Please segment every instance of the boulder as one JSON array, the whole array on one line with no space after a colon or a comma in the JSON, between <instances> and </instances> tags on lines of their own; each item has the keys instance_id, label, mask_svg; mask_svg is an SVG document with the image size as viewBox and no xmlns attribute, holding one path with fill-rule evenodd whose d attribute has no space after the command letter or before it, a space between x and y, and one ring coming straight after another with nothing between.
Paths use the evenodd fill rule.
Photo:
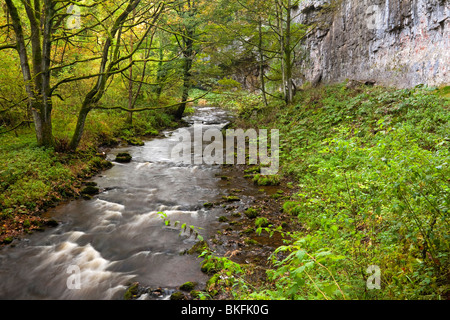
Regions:
<instances>
[{"instance_id":1,"label":"boulder","mask_svg":"<svg viewBox=\"0 0 450 320\"><path fill-rule=\"evenodd\" d=\"M99 188L95 186L91 185L87 185L81 190L81 194L84 195L91 195L89 196L95 195L99 193Z\"/></svg>"},{"instance_id":2,"label":"boulder","mask_svg":"<svg viewBox=\"0 0 450 320\"><path fill-rule=\"evenodd\" d=\"M139 292L139 284L140 283L136 282L132 284L131 284L129 288L127 290L124 295L124 299L127 300L131 300L137 296Z\"/></svg>"},{"instance_id":3,"label":"boulder","mask_svg":"<svg viewBox=\"0 0 450 320\"><path fill-rule=\"evenodd\" d=\"M128 153L120 153L118 154L117 155L115 161L121 163L127 163L131 162L132 158L132 156Z\"/></svg>"},{"instance_id":4,"label":"boulder","mask_svg":"<svg viewBox=\"0 0 450 320\"><path fill-rule=\"evenodd\" d=\"M185 291L192 291L196 286L197 284L198 283L189 281L180 286L180 290Z\"/></svg>"},{"instance_id":5,"label":"boulder","mask_svg":"<svg viewBox=\"0 0 450 320\"><path fill-rule=\"evenodd\" d=\"M186 298L186 296L181 292L177 291L175 292L170 296L170 300L185 300Z\"/></svg>"}]
</instances>

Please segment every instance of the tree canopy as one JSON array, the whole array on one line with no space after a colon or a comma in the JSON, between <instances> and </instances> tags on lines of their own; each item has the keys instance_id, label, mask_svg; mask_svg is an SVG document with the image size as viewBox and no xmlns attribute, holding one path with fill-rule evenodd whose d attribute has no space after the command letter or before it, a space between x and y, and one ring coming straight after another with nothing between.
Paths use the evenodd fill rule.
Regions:
<instances>
[{"instance_id":1,"label":"tree canopy","mask_svg":"<svg viewBox=\"0 0 450 320\"><path fill-rule=\"evenodd\" d=\"M87 116L94 109L120 109L127 113L127 122L132 123L132 113L154 109L163 109L180 119L185 111L191 89L195 87L212 90L234 75L234 80L261 94L267 105L267 95L276 96L288 103L292 102L295 89L293 78L293 67L296 61L295 50L307 31L306 27L296 22L295 11L299 1L287 0L222 0L214 3L202 0L149 1L143 0L105 1L5 0L0 13L0 53L1 59L7 71L2 73L0 97L4 122L9 118L8 129L28 123L34 123L38 145L50 147L56 145L52 121L56 109L73 114L69 149L76 150L82 138ZM128 99L106 106L105 94L114 90ZM235 76L235 70L243 67L259 74L253 79L241 79ZM11 98L10 92L18 93Z\"/></svg>"}]
</instances>

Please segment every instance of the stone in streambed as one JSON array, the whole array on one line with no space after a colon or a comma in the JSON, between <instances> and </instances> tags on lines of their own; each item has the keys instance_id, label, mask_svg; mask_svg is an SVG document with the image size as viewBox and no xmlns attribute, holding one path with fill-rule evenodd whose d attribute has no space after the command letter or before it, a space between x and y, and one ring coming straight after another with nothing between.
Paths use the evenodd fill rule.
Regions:
<instances>
[{"instance_id":1,"label":"stone in streambed","mask_svg":"<svg viewBox=\"0 0 450 320\"><path fill-rule=\"evenodd\" d=\"M81 193L84 197L84 195L88 195L90 196L95 195L99 193L99 188L95 186L89 185L87 186L86 186L82 189Z\"/></svg>"},{"instance_id":2,"label":"stone in streambed","mask_svg":"<svg viewBox=\"0 0 450 320\"><path fill-rule=\"evenodd\" d=\"M134 146L143 146L146 144L143 141L137 138L134 137L132 138L125 139L128 144Z\"/></svg>"},{"instance_id":3,"label":"stone in streambed","mask_svg":"<svg viewBox=\"0 0 450 320\"><path fill-rule=\"evenodd\" d=\"M221 198L227 202L240 201L240 198L236 196L232 195L233 196L224 196Z\"/></svg>"},{"instance_id":4,"label":"stone in streambed","mask_svg":"<svg viewBox=\"0 0 450 320\"><path fill-rule=\"evenodd\" d=\"M128 153L121 153L117 154L115 161L121 163L128 163L132 160L132 156Z\"/></svg>"},{"instance_id":5,"label":"stone in streambed","mask_svg":"<svg viewBox=\"0 0 450 320\"><path fill-rule=\"evenodd\" d=\"M135 282L128 288L124 295L124 299L127 300L131 300L134 298L136 298L139 292L139 283L137 282Z\"/></svg>"},{"instance_id":6,"label":"stone in streambed","mask_svg":"<svg viewBox=\"0 0 450 320\"><path fill-rule=\"evenodd\" d=\"M176 291L178 292L174 292L170 297L170 300L185 300L186 298L186 297L182 292Z\"/></svg>"},{"instance_id":7,"label":"stone in streambed","mask_svg":"<svg viewBox=\"0 0 450 320\"><path fill-rule=\"evenodd\" d=\"M198 283L189 281L180 286L180 290L185 291L192 291L196 286L197 284Z\"/></svg>"}]
</instances>

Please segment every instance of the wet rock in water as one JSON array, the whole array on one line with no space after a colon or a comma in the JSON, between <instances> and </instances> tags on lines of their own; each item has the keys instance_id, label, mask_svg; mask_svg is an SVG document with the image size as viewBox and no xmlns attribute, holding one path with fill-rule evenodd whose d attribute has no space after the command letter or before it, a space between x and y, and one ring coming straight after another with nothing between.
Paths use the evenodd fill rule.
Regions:
<instances>
[{"instance_id":1,"label":"wet rock in water","mask_svg":"<svg viewBox=\"0 0 450 320\"><path fill-rule=\"evenodd\" d=\"M91 195L91 196L99 193L100 189L98 187L92 186L86 186L82 189L84 190L81 190L81 194L86 194Z\"/></svg>"},{"instance_id":2,"label":"wet rock in water","mask_svg":"<svg viewBox=\"0 0 450 320\"><path fill-rule=\"evenodd\" d=\"M105 160L102 160L101 165L102 169L109 169L113 167L113 163L109 161Z\"/></svg>"},{"instance_id":3,"label":"wet rock in water","mask_svg":"<svg viewBox=\"0 0 450 320\"><path fill-rule=\"evenodd\" d=\"M194 254L201 254L201 253L209 248L207 242L203 240L196 243L191 249L187 250L187 253L191 255Z\"/></svg>"},{"instance_id":4,"label":"wet rock in water","mask_svg":"<svg viewBox=\"0 0 450 320\"><path fill-rule=\"evenodd\" d=\"M244 213L249 219L252 219L256 218L259 214L258 210L254 208L248 208Z\"/></svg>"},{"instance_id":5,"label":"wet rock in water","mask_svg":"<svg viewBox=\"0 0 450 320\"><path fill-rule=\"evenodd\" d=\"M226 201L228 202L239 201L240 201L240 198L236 196L223 196L222 198Z\"/></svg>"},{"instance_id":6,"label":"wet rock in water","mask_svg":"<svg viewBox=\"0 0 450 320\"><path fill-rule=\"evenodd\" d=\"M163 295L163 293L164 293L162 288L158 288L156 289L152 291L151 290L151 295L155 297L159 297Z\"/></svg>"},{"instance_id":7,"label":"wet rock in water","mask_svg":"<svg viewBox=\"0 0 450 320\"><path fill-rule=\"evenodd\" d=\"M133 137L131 138L125 139L125 140L129 145L136 146L143 146L146 144L143 141L138 138Z\"/></svg>"},{"instance_id":8,"label":"wet rock in water","mask_svg":"<svg viewBox=\"0 0 450 320\"><path fill-rule=\"evenodd\" d=\"M198 283L189 281L180 286L180 290L185 291L192 291L196 286L197 284Z\"/></svg>"},{"instance_id":9,"label":"wet rock in water","mask_svg":"<svg viewBox=\"0 0 450 320\"><path fill-rule=\"evenodd\" d=\"M253 181L256 185L263 186L276 186L280 184L280 181L278 176L276 175L265 175L257 174L253 177Z\"/></svg>"},{"instance_id":10,"label":"wet rock in water","mask_svg":"<svg viewBox=\"0 0 450 320\"><path fill-rule=\"evenodd\" d=\"M139 292L139 284L140 283L136 282L131 285L130 286L126 291L124 295L124 299L126 300L130 300L137 297L137 296Z\"/></svg>"},{"instance_id":11,"label":"wet rock in water","mask_svg":"<svg viewBox=\"0 0 450 320\"><path fill-rule=\"evenodd\" d=\"M228 218L224 216L221 216L218 218L219 222L227 222L228 220Z\"/></svg>"},{"instance_id":12,"label":"wet rock in water","mask_svg":"<svg viewBox=\"0 0 450 320\"><path fill-rule=\"evenodd\" d=\"M12 237L7 237L3 239L2 243L5 244L9 244L13 242L14 238Z\"/></svg>"},{"instance_id":13,"label":"wet rock in water","mask_svg":"<svg viewBox=\"0 0 450 320\"><path fill-rule=\"evenodd\" d=\"M206 208L210 208L214 206L214 204L209 202L207 202L202 205Z\"/></svg>"},{"instance_id":14,"label":"wet rock in water","mask_svg":"<svg viewBox=\"0 0 450 320\"><path fill-rule=\"evenodd\" d=\"M59 225L59 224L56 220L52 219L48 219L50 220L45 221L45 225L49 227L55 227Z\"/></svg>"},{"instance_id":15,"label":"wet rock in water","mask_svg":"<svg viewBox=\"0 0 450 320\"><path fill-rule=\"evenodd\" d=\"M117 162L123 163L127 163L131 161L132 160L132 156L128 153L118 153L115 160Z\"/></svg>"},{"instance_id":16,"label":"wet rock in water","mask_svg":"<svg viewBox=\"0 0 450 320\"><path fill-rule=\"evenodd\" d=\"M82 190L81 193L84 197L86 195L90 196L95 195L99 193L99 188L95 186L90 185L86 185Z\"/></svg>"},{"instance_id":17,"label":"wet rock in water","mask_svg":"<svg viewBox=\"0 0 450 320\"><path fill-rule=\"evenodd\" d=\"M186 298L186 296L181 292L177 291L175 292L170 296L170 300L185 300Z\"/></svg>"}]
</instances>

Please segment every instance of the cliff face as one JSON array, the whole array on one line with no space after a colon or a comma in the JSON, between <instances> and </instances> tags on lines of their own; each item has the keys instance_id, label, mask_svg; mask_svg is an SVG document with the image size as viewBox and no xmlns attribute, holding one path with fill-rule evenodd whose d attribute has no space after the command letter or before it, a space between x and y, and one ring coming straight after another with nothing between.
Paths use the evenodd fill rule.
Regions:
<instances>
[{"instance_id":1,"label":"cliff face","mask_svg":"<svg viewBox=\"0 0 450 320\"><path fill-rule=\"evenodd\" d=\"M413 87L419 84L434 86L446 85L450 83L450 0L304 0L298 9L298 23L317 23L317 28L309 35L304 48L307 57L297 65L297 74L302 74L295 82L320 80L325 83L338 82L350 79L365 81L374 81L379 84L398 87Z\"/></svg>"}]
</instances>

